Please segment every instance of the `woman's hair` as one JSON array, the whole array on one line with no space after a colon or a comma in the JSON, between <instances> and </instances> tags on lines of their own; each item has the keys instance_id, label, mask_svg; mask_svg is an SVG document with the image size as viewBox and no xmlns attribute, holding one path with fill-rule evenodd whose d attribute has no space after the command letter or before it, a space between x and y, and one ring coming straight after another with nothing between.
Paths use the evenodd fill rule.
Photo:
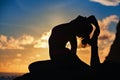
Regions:
<instances>
[{"instance_id":1,"label":"woman's hair","mask_svg":"<svg viewBox=\"0 0 120 80\"><path fill-rule=\"evenodd\" d=\"M80 16L78 16L78 17L70 22L74 27L74 28L78 35L81 34L85 36L85 34L90 34L92 32L93 28L91 24L88 19L88 18Z\"/></svg>"},{"instance_id":2,"label":"woman's hair","mask_svg":"<svg viewBox=\"0 0 120 80\"><path fill-rule=\"evenodd\" d=\"M88 18L80 16L78 16L78 17L70 22L74 27L77 35L78 37L82 37L83 38L82 43L84 45L86 45L88 42L90 38L90 34L92 33L93 27L89 21Z\"/></svg>"}]
</instances>

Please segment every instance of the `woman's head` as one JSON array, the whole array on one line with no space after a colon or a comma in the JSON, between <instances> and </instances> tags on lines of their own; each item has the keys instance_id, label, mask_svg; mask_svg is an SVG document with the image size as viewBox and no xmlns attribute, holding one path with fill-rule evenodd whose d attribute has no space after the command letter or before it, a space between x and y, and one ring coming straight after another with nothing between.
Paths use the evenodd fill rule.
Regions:
<instances>
[{"instance_id":1,"label":"woman's head","mask_svg":"<svg viewBox=\"0 0 120 80\"><path fill-rule=\"evenodd\" d=\"M78 16L78 17L70 22L72 25L75 32L78 37L83 37L83 38L87 36L92 32L93 28L91 24L88 19L88 18L80 16Z\"/></svg>"},{"instance_id":2,"label":"woman's head","mask_svg":"<svg viewBox=\"0 0 120 80\"><path fill-rule=\"evenodd\" d=\"M80 16L78 16L75 20L71 21L71 22L74 27L75 32L78 37L82 37L83 38L82 42L83 44L87 44L87 43L90 38L90 34L92 33L93 27L89 21L88 18Z\"/></svg>"},{"instance_id":3,"label":"woman's head","mask_svg":"<svg viewBox=\"0 0 120 80\"><path fill-rule=\"evenodd\" d=\"M93 27L90 22L88 18L82 16L78 16L78 17L70 22L73 27L73 29L75 32L76 36L81 37L83 38L82 43L83 44L87 44L90 38L90 34L92 33L93 29Z\"/></svg>"},{"instance_id":4,"label":"woman's head","mask_svg":"<svg viewBox=\"0 0 120 80\"><path fill-rule=\"evenodd\" d=\"M83 38L82 43L84 45L86 45L90 40L90 34L91 34L93 30L93 26L89 23L87 23L87 24L82 27L84 27L86 28L83 28L81 34L82 34L81 37Z\"/></svg>"},{"instance_id":5,"label":"woman's head","mask_svg":"<svg viewBox=\"0 0 120 80\"><path fill-rule=\"evenodd\" d=\"M84 19L80 19L79 24L78 22L75 26L76 30L76 35L79 37L86 38L87 37L92 33L93 27L89 21L88 21L86 17L81 17Z\"/></svg>"}]
</instances>

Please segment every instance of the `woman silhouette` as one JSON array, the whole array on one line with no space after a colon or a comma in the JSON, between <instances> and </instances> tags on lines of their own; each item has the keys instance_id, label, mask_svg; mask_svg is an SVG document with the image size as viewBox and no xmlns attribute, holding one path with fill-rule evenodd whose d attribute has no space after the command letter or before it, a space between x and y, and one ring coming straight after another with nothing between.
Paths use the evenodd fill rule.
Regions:
<instances>
[{"instance_id":1,"label":"woman silhouette","mask_svg":"<svg viewBox=\"0 0 120 80\"><path fill-rule=\"evenodd\" d=\"M90 39L90 35L93 29L93 26L91 25L92 23L92 19L94 18L96 20L94 16L92 15L88 17L88 18L80 16L79 16L75 19L68 23L62 24L54 27L52 30L51 36L49 38L49 51L51 60L56 61L68 60L68 55L76 56L77 45L77 41L76 37L80 37L83 38L82 42L84 45L88 43ZM71 49L66 48L67 41L68 42L70 42L71 48ZM94 23L96 24L92 24L96 26L98 24Z\"/></svg>"}]
</instances>

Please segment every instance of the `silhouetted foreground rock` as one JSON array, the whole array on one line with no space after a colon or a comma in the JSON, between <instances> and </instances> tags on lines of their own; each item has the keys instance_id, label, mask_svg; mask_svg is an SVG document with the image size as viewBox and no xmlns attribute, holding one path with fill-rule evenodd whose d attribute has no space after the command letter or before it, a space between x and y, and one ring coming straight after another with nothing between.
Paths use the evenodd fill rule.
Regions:
<instances>
[{"instance_id":1,"label":"silhouetted foreground rock","mask_svg":"<svg viewBox=\"0 0 120 80\"><path fill-rule=\"evenodd\" d=\"M119 74L120 70L120 63L112 62L105 62L101 64L97 70L96 74L95 78L96 76L96 80L120 80L120 72Z\"/></svg>"},{"instance_id":2,"label":"silhouetted foreground rock","mask_svg":"<svg viewBox=\"0 0 120 80\"><path fill-rule=\"evenodd\" d=\"M109 62L107 61L101 64L100 65L95 71L95 69L93 70L90 66L86 64L76 57L74 56L73 58L69 56L70 57L66 60L61 61L63 62L58 61L54 61L50 60L40 61L32 63L29 66L29 70L30 72L23 75L14 79L15 80L49 80L47 79L54 80L106 80L104 79L109 80L107 79L112 80L110 79L114 80L115 79L120 80L119 71L120 73L120 64L118 63L113 62Z\"/></svg>"},{"instance_id":3,"label":"silhouetted foreground rock","mask_svg":"<svg viewBox=\"0 0 120 80\"><path fill-rule=\"evenodd\" d=\"M47 79L54 80L117 80L115 79L120 80L120 73L119 75L120 69L120 64L118 63L106 62L101 64L101 66L99 66L98 71L97 69L95 73L91 70L89 66L88 67L84 65L85 64L81 62L81 60L79 64L58 64L53 62L49 60L47 61L41 61L35 62L31 64L33 66L29 67L30 71L30 73L27 73L13 80L49 80Z\"/></svg>"},{"instance_id":4,"label":"silhouetted foreground rock","mask_svg":"<svg viewBox=\"0 0 120 80\"><path fill-rule=\"evenodd\" d=\"M30 73L27 73L19 77L18 77L15 79L13 80L42 80L40 79L45 80L49 80L47 79L54 80L93 80L92 77L93 79L92 74L92 72L90 68L90 66L79 60L79 61L68 63L70 62L66 63L68 62L59 63L61 62L56 62L49 60L45 60L47 61L41 61L35 62L29 65L29 69Z\"/></svg>"}]
</instances>

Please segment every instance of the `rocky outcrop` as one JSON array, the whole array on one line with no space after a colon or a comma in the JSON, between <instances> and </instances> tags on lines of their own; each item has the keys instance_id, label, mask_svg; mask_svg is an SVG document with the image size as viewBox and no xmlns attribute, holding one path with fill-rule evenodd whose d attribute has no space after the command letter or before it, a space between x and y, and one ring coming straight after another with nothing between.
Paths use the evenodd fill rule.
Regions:
<instances>
[{"instance_id":1,"label":"rocky outcrop","mask_svg":"<svg viewBox=\"0 0 120 80\"><path fill-rule=\"evenodd\" d=\"M77 61L72 61L68 62L70 61L66 62L66 61L61 62L57 62L49 60L44 61L40 61L32 63L29 66L29 70L30 72L23 75L19 77L18 77L15 79L13 80L42 80L40 79L45 80L49 80L47 79L54 80L92 80L93 76L92 74L92 70L89 65L85 64L85 63L78 59L75 60Z\"/></svg>"}]
</instances>

